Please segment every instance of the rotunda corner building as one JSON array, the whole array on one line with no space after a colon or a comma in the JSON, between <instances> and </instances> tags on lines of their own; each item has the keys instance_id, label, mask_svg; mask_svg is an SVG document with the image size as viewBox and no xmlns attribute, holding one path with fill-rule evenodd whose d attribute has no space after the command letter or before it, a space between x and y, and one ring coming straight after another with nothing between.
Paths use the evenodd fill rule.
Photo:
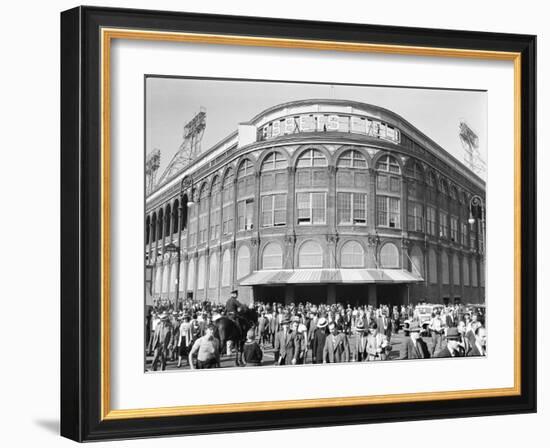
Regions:
<instances>
[{"instance_id":1,"label":"rotunda corner building","mask_svg":"<svg viewBox=\"0 0 550 448\"><path fill-rule=\"evenodd\" d=\"M232 289L238 289L241 301L377 304L456 303L485 303L485 228L483 219L471 219L471 198L478 198L485 204L485 182L472 171L399 115L374 105L342 100L311 99L281 104L265 110L198 157L181 171L155 188L146 198L145 230L146 304L158 299L174 301L189 298L224 303Z\"/></svg>"}]
</instances>

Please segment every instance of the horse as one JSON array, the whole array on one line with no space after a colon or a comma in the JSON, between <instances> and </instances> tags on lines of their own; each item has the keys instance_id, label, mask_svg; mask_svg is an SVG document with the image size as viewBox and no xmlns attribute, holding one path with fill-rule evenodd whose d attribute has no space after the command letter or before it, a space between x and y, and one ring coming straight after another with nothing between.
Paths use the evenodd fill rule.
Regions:
<instances>
[{"instance_id":1,"label":"horse","mask_svg":"<svg viewBox=\"0 0 550 448\"><path fill-rule=\"evenodd\" d=\"M236 366L240 366L242 359L242 355L244 344L248 330L255 327L258 322L258 316L256 310L252 309L247 309L236 315L234 319L232 319L226 316L222 316L215 321L214 324L217 328L216 335L220 342L220 356L224 351L228 341L232 341L234 343L236 350L236 357L235 362Z\"/></svg>"}]
</instances>

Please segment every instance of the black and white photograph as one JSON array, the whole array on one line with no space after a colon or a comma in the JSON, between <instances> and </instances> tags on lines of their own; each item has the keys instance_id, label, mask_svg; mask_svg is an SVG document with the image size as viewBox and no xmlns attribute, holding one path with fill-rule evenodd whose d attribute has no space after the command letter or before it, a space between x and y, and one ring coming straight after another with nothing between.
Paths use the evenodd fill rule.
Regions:
<instances>
[{"instance_id":1,"label":"black and white photograph","mask_svg":"<svg viewBox=\"0 0 550 448\"><path fill-rule=\"evenodd\" d=\"M319 364L353 362L368 362L487 356L487 311L485 302L487 150L487 91L476 90L430 89L426 88L152 76L145 77L145 228L144 243L145 295L145 371L151 371Z\"/></svg>"}]
</instances>

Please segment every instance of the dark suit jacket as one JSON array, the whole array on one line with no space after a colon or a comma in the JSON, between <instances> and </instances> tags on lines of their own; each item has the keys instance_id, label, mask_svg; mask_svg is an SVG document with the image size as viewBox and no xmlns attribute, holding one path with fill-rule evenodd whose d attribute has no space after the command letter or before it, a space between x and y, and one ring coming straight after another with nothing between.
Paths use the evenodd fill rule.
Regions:
<instances>
[{"instance_id":1,"label":"dark suit jacket","mask_svg":"<svg viewBox=\"0 0 550 448\"><path fill-rule=\"evenodd\" d=\"M385 318L386 323L386 327L384 330L383 320L385 320L381 317L376 320L379 332L387 336L391 335L392 330L392 326L391 319L388 317Z\"/></svg>"},{"instance_id":2,"label":"dark suit jacket","mask_svg":"<svg viewBox=\"0 0 550 448\"><path fill-rule=\"evenodd\" d=\"M280 357L285 358L285 363L289 363L295 355L296 357L295 350L294 338L291 331L287 331L286 335L283 330L277 332L275 336L274 346L274 350ZM275 359L278 359L277 355Z\"/></svg>"},{"instance_id":3,"label":"dark suit jacket","mask_svg":"<svg viewBox=\"0 0 550 448\"><path fill-rule=\"evenodd\" d=\"M465 355L469 357L483 356L475 343L472 346L470 351Z\"/></svg>"},{"instance_id":4,"label":"dark suit jacket","mask_svg":"<svg viewBox=\"0 0 550 448\"><path fill-rule=\"evenodd\" d=\"M415 345L409 336L406 341L402 350L400 354L400 359L420 359L431 358L426 344L421 338L417 340Z\"/></svg>"},{"instance_id":5,"label":"dark suit jacket","mask_svg":"<svg viewBox=\"0 0 550 448\"><path fill-rule=\"evenodd\" d=\"M349 362L350 355L349 344L347 337L343 333L339 333L336 337L335 341L333 343L333 338L330 334L326 337L323 353L323 362L334 363L345 362Z\"/></svg>"},{"instance_id":6,"label":"dark suit jacket","mask_svg":"<svg viewBox=\"0 0 550 448\"><path fill-rule=\"evenodd\" d=\"M316 328L313 334L312 341L312 357L316 363L323 363L323 352L327 335L326 328Z\"/></svg>"},{"instance_id":7,"label":"dark suit jacket","mask_svg":"<svg viewBox=\"0 0 550 448\"><path fill-rule=\"evenodd\" d=\"M172 344L173 340L173 330L171 324L167 322L160 322L157 326L154 333L152 347L153 349L166 350Z\"/></svg>"},{"instance_id":8,"label":"dark suit jacket","mask_svg":"<svg viewBox=\"0 0 550 448\"><path fill-rule=\"evenodd\" d=\"M450 358L452 357L450 352L448 348L446 347L445 347L438 353L437 353L435 357L438 358ZM455 353L455 357L460 357L460 355L459 353Z\"/></svg>"}]
</instances>

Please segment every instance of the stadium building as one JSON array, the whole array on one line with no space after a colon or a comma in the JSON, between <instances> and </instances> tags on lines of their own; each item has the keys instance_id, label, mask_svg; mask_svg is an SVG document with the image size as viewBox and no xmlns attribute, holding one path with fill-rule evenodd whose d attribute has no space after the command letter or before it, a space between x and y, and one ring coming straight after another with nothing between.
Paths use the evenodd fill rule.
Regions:
<instances>
[{"instance_id":1,"label":"stadium building","mask_svg":"<svg viewBox=\"0 0 550 448\"><path fill-rule=\"evenodd\" d=\"M189 298L225 303L232 289L239 289L241 300L329 303L388 303L447 302L484 303L484 213L472 215L472 202L485 204L485 184L483 180L401 116L380 107L351 101L311 99L286 103L265 110L171 176L159 183L146 197L145 251L147 301Z\"/></svg>"}]
</instances>

